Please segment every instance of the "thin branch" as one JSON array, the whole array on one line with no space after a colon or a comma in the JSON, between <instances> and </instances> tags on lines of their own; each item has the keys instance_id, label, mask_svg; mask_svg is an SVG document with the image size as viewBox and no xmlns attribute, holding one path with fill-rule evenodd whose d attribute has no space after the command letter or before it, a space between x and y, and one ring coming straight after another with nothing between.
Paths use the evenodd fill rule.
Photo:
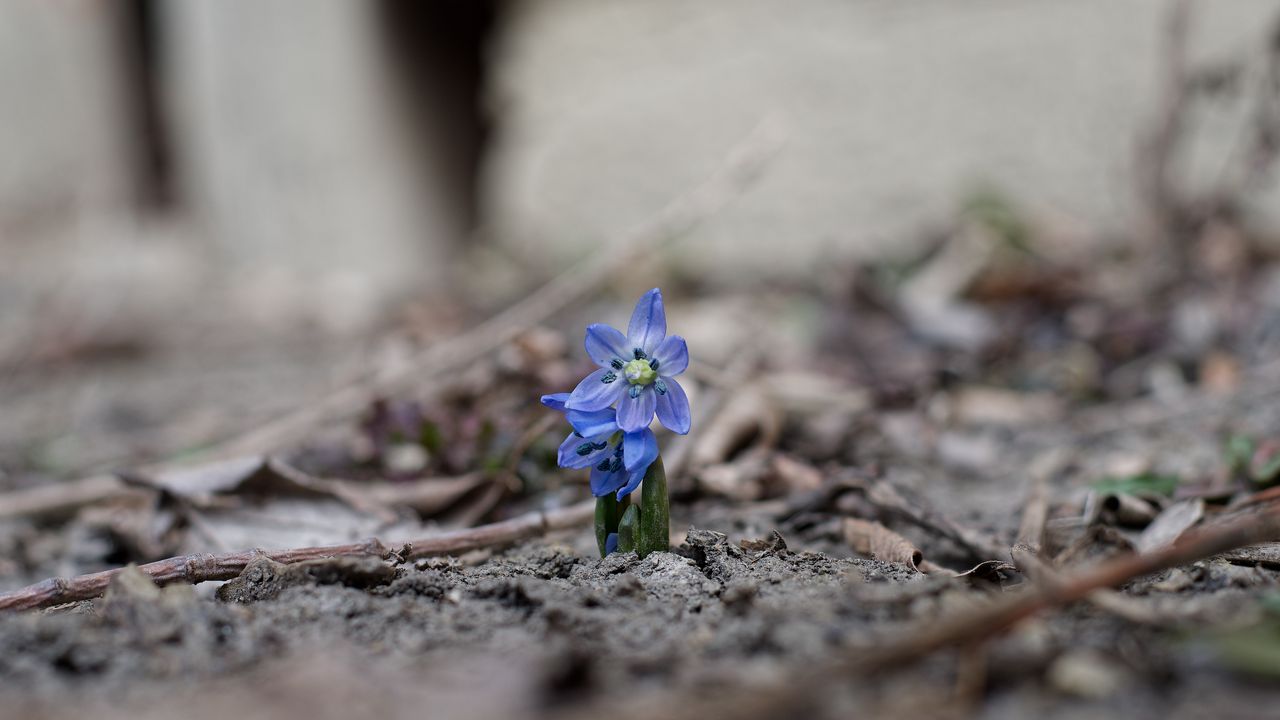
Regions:
<instances>
[{"instance_id":1,"label":"thin branch","mask_svg":"<svg viewBox=\"0 0 1280 720\"><path fill-rule=\"evenodd\" d=\"M340 556L372 556L382 558L396 557L406 559L464 553L473 550L505 546L526 539L584 524L594 514L594 501L587 501L553 511L528 513L502 522L445 533L392 547L375 537L351 544L268 551L253 550L221 554L196 554L165 559L139 566L140 570L160 585L225 580L236 577L253 559L263 556L284 564ZM104 592L121 568L69 578L51 578L22 589L0 595L0 610L28 610L95 598Z\"/></svg>"},{"instance_id":2,"label":"thin branch","mask_svg":"<svg viewBox=\"0 0 1280 720\"><path fill-rule=\"evenodd\" d=\"M97 475L77 480L44 485L0 494L0 519L27 518L46 521L60 520L72 516L81 508L108 500L113 500L131 496L144 497L148 495L147 491L128 485L117 477L106 475Z\"/></svg>"},{"instance_id":3,"label":"thin branch","mask_svg":"<svg viewBox=\"0 0 1280 720\"><path fill-rule=\"evenodd\" d=\"M1249 517L1242 518L1232 525L1208 527L1189 533L1172 545L1149 553L1123 556L1089 569L1063 574L1060 582L1046 583L1026 594L994 602L984 608L932 623L896 642L877 649L865 650L849 664L850 669L871 670L914 660L937 650L986 640L1006 630L1036 613L1084 599L1097 590L1116 587L1141 576L1184 565L1246 546L1280 540L1280 507L1270 507Z\"/></svg>"}]
</instances>

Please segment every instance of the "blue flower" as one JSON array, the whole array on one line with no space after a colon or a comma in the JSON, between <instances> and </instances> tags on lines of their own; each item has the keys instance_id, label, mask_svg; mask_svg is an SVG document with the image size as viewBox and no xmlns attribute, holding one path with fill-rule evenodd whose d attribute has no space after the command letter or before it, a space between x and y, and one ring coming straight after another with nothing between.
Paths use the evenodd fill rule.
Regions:
<instances>
[{"instance_id":1,"label":"blue flower","mask_svg":"<svg viewBox=\"0 0 1280 720\"><path fill-rule=\"evenodd\" d=\"M585 412L602 411L617 403L616 417L619 428L628 433L647 428L656 414L662 425L679 434L688 433L690 426L690 409L686 394L674 378L687 368L689 359L686 341L678 335L666 336L666 321L661 292L655 288L646 293L637 303L625 336L615 328L602 324L593 324L587 328L585 342L587 353L601 367L581 381L571 394L566 404L567 410Z\"/></svg>"},{"instance_id":2,"label":"blue flower","mask_svg":"<svg viewBox=\"0 0 1280 720\"><path fill-rule=\"evenodd\" d=\"M633 492L641 483L649 466L658 456L657 438L647 426L632 432L623 432L617 424L615 410L611 408L589 411L570 410L566 406L570 393L543 395L540 401L548 407L564 412L574 430L560 446L558 453L558 465L568 468L592 467L590 479L592 494L598 497L614 492L619 500Z\"/></svg>"}]
</instances>

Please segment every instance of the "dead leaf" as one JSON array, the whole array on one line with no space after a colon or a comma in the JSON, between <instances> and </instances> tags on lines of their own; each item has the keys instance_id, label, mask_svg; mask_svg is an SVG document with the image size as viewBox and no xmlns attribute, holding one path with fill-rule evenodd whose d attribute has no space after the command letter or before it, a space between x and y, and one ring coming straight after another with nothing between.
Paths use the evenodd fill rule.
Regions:
<instances>
[{"instance_id":1,"label":"dead leaf","mask_svg":"<svg viewBox=\"0 0 1280 720\"><path fill-rule=\"evenodd\" d=\"M492 482L481 473L471 473L463 476L448 478L428 478L414 481L398 482L379 481L357 482L342 480L325 481L335 494L353 506L372 512L378 509L405 507L412 509L424 517L433 516L453 506L473 491Z\"/></svg>"},{"instance_id":2,"label":"dead leaf","mask_svg":"<svg viewBox=\"0 0 1280 720\"><path fill-rule=\"evenodd\" d=\"M162 490L194 502L208 504L215 495L227 494L308 497L331 497L333 492L325 488L312 477L273 457L255 455L200 465L151 476L129 476L129 481Z\"/></svg>"},{"instance_id":3,"label":"dead leaf","mask_svg":"<svg viewBox=\"0 0 1280 720\"><path fill-rule=\"evenodd\" d=\"M1280 543L1267 543L1260 545L1238 549L1224 554L1218 557L1234 564L1256 565L1275 570L1280 568Z\"/></svg>"},{"instance_id":4,"label":"dead leaf","mask_svg":"<svg viewBox=\"0 0 1280 720\"><path fill-rule=\"evenodd\" d=\"M794 493L815 491L823 486L823 473L808 463L785 454L777 453L770 458L769 472L770 497L785 496Z\"/></svg>"},{"instance_id":5,"label":"dead leaf","mask_svg":"<svg viewBox=\"0 0 1280 720\"><path fill-rule=\"evenodd\" d=\"M1196 498L1175 503L1164 510L1142 533L1136 541L1135 546L1139 552L1147 552L1172 544L1186 531L1198 523L1204 517L1204 503L1202 499Z\"/></svg>"},{"instance_id":6,"label":"dead leaf","mask_svg":"<svg viewBox=\"0 0 1280 720\"><path fill-rule=\"evenodd\" d=\"M727 462L747 447L770 447L775 443L781 428L781 415L776 406L760 391L749 384L743 389L735 391L713 423L705 429L692 450L690 461L694 469Z\"/></svg>"},{"instance_id":7,"label":"dead leaf","mask_svg":"<svg viewBox=\"0 0 1280 720\"><path fill-rule=\"evenodd\" d=\"M844 518L842 522L842 533L844 538L856 552L884 561L905 565L919 571L920 564L923 560L923 555L911 542L880 524L852 518Z\"/></svg>"},{"instance_id":8,"label":"dead leaf","mask_svg":"<svg viewBox=\"0 0 1280 720\"><path fill-rule=\"evenodd\" d=\"M743 539L739 541L739 546L744 550L755 552L782 552L788 549L787 545L784 539L777 530L772 530L768 538L756 539Z\"/></svg>"},{"instance_id":9,"label":"dead leaf","mask_svg":"<svg viewBox=\"0 0 1280 720\"><path fill-rule=\"evenodd\" d=\"M994 387L968 386L961 388L950 394L943 403L940 409L946 421L962 425L985 425L1007 427L1017 427L1030 423L1053 421L1062 415L1061 401L1052 393L1027 393Z\"/></svg>"},{"instance_id":10,"label":"dead leaf","mask_svg":"<svg viewBox=\"0 0 1280 720\"><path fill-rule=\"evenodd\" d=\"M979 307L961 300L961 296L992 258L993 238L976 225L971 224L952 237L925 265L902 286L898 294L898 303L914 331L938 345L976 351L997 336L997 327L991 316Z\"/></svg>"},{"instance_id":11,"label":"dead leaf","mask_svg":"<svg viewBox=\"0 0 1280 720\"><path fill-rule=\"evenodd\" d=\"M742 454L731 462L721 463L702 468L696 476L698 490L706 493L740 501L753 501L761 499L765 495L764 478L768 465L769 451L758 448Z\"/></svg>"}]
</instances>

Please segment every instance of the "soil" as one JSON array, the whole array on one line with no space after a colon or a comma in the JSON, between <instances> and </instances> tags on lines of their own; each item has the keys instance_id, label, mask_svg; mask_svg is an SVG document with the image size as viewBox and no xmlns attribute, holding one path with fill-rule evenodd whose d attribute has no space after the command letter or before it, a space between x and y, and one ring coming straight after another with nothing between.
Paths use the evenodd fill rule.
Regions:
<instances>
[{"instance_id":1,"label":"soil","mask_svg":"<svg viewBox=\"0 0 1280 720\"><path fill-rule=\"evenodd\" d=\"M718 531L689 529L687 541L670 553L593 557L586 533L526 545L475 563L435 558L393 568L375 559L339 559L284 566L261 559L211 595L183 585L157 589L141 572L120 575L104 598L38 613L0 617L0 704L10 717L480 717L573 716L587 709L618 705L622 714L656 705L654 717L669 717L685 699L725 697L778 685L919 623L978 602L995 589L977 590L961 580L916 572L906 566L849 556L815 533L798 533L783 547L748 551ZM966 700L962 687L973 656L948 652L906 669L855 679L792 709L822 718L858 714L1014 717L1197 717L1211 709L1216 717L1258 717L1266 687L1225 672L1183 628L1159 627L1126 621L1085 606L1027 623L981 651L986 691ZM1225 562L1199 564L1193 586L1171 596L1222 618L1250 606L1248 588L1259 582ZM767 518L741 514L721 521L737 535L760 529Z\"/></svg>"},{"instance_id":2,"label":"soil","mask_svg":"<svg viewBox=\"0 0 1280 720\"><path fill-rule=\"evenodd\" d=\"M965 611L1026 591L1032 581L1008 564L1034 476L1045 475L1050 503L1044 558L1067 570L1132 550L1150 524L1096 511L1103 478L1177 477L1176 496L1138 497L1154 514L1185 497L1205 501L1207 517L1270 483L1230 470L1222 458L1226 438L1246 435L1271 448L1280 426L1280 366L1263 361L1252 331L1228 352L1234 370L1224 382L1204 357L1179 360L1176 337L1161 326L1145 344L1130 345L1129 316L1105 307L1088 341L1097 347L1087 387L1055 363L1081 342L1056 309L1028 311L1022 293L1015 304L989 303L1007 338L980 352L943 351L918 339L923 332L845 298L856 314L833 300L819 302L845 334L816 331L800 358L775 356L694 435L685 468L672 474L673 552L599 558L588 528L458 557L404 562L342 558L284 566L262 559L226 583L158 588L137 571L122 573L103 598L35 612L0 614L0 716L29 718L560 718L789 717L1170 718L1279 716L1272 685L1278 675L1280 544L1206 560L1130 582L1112 597L1051 609L983 642L922 655L891 667L842 673L847 663L921 628L955 622ZM372 532L389 541L575 502L584 493L582 478L555 468L555 448L564 435L530 399L580 374L565 340L534 347L524 339L459 373L456 385L432 397L377 399L366 418L285 457L299 474L385 485L464 476L482 468L511 482L422 509L354 506L341 497L276 477L206 477L212 500L151 486L148 504L85 507L57 518L16 518L0 523L0 589L179 554L266 545L280 547L325 544ZM855 553L843 521L880 522L920 549L927 571ZM689 380L705 408L720 387L703 375ZM725 304L707 310L710 327L725 328ZM794 393L766 400L751 394L785 386ZM674 458L677 438L662 436L664 458ZM732 357L707 360L707 367L728 372ZM733 338L700 347L744 348ZM698 326L691 302L682 321ZM23 479L33 468L9 460ZM767 314L768 297L750 306ZM774 337L756 344L787 348Z\"/></svg>"}]
</instances>

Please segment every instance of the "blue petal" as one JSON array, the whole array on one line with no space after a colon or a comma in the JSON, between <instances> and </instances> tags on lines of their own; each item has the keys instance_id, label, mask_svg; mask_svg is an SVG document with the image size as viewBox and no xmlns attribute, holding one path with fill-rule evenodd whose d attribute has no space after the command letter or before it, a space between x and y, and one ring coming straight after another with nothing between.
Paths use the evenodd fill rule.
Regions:
<instances>
[{"instance_id":1,"label":"blue petal","mask_svg":"<svg viewBox=\"0 0 1280 720\"><path fill-rule=\"evenodd\" d=\"M570 393L555 393L541 396L541 401L543 405L558 411L565 411L565 402L570 398Z\"/></svg>"},{"instance_id":2,"label":"blue petal","mask_svg":"<svg viewBox=\"0 0 1280 720\"><path fill-rule=\"evenodd\" d=\"M617 373L610 368L600 368L583 379L573 391L566 403L566 408L571 410L594 411L605 409L614 403L624 393L627 382ZM608 383L602 382L610 373L617 379Z\"/></svg>"},{"instance_id":3,"label":"blue petal","mask_svg":"<svg viewBox=\"0 0 1280 720\"><path fill-rule=\"evenodd\" d=\"M609 533L606 539L605 548L605 554L606 556L617 551L618 541L618 533Z\"/></svg>"},{"instance_id":4,"label":"blue petal","mask_svg":"<svg viewBox=\"0 0 1280 720\"><path fill-rule=\"evenodd\" d=\"M624 361L632 359L632 349L627 339L619 330L604 324L593 324L587 327L585 338L585 347L588 354L599 366L606 367L616 358Z\"/></svg>"},{"instance_id":5,"label":"blue petal","mask_svg":"<svg viewBox=\"0 0 1280 720\"><path fill-rule=\"evenodd\" d=\"M570 410L566 412L567 419L576 432L586 437L599 436L607 437L618 431L616 420L616 411L610 407L595 411L589 411Z\"/></svg>"},{"instance_id":6,"label":"blue petal","mask_svg":"<svg viewBox=\"0 0 1280 720\"><path fill-rule=\"evenodd\" d=\"M653 358L658 361L658 368L660 375L669 376L679 375L687 369L689 361L689 356L686 342L681 336L673 335L665 338L652 354Z\"/></svg>"},{"instance_id":7,"label":"blue petal","mask_svg":"<svg viewBox=\"0 0 1280 720\"><path fill-rule=\"evenodd\" d=\"M652 385L647 386L632 386L642 388L638 395L633 398L629 392L621 394L618 400L617 417L617 423L620 429L627 433L635 432L648 427L653 418L656 404L656 393Z\"/></svg>"},{"instance_id":8,"label":"blue petal","mask_svg":"<svg viewBox=\"0 0 1280 720\"><path fill-rule=\"evenodd\" d=\"M666 393L657 395L656 414L661 424L677 434L687 434L690 428L691 420L690 406L686 395L682 388L675 379L660 374L660 379L666 388Z\"/></svg>"},{"instance_id":9,"label":"blue petal","mask_svg":"<svg viewBox=\"0 0 1280 720\"><path fill-rule=\"evenodd\" d=\"M650 464L657 458L659 452L655 434L650 430L646 428L640 431L626 434L622 439L624 466L628 471L644 474Z\"/></svg>"},{"instance_id":10,"label":"blue petal","mask_svg":"<svg viewBox=\"0 0 1280 720\"><path fill-rule=\"evenodd\" d=\"M642 482L644 476L644 472L631 472L626 474L628 475L626 484L617 491L616 498L619 501L636 490Z\"/></svg>"},{"instance_id":11,"label":"blue petal","mask_svg":"<svg viewBox=\"0 0 1280 720\"><path fill-rule=\"evenodd\" d=\"M627 474L623 471L614 472L610 471L602 471L593 467L590 477L591 490L594 496L601 497L617 491L627 481Z\"/></svg>"},{"instance_id":12,"label":"blue petal","mask_svg":"<svg viewBox=\"0 0 1280 720\"><path fill-rule=\"evenodd\" d=\"M631 345L642 349L651 355L666 335L666 320L663 302L660 290L655 288L648 292L638 301L628 326L627 336Z\"/></svg>"},{"instance_id":13,"label":"blue petal","mask_svg":"<svg viewBox=\"0 0 1280 720\"><path fill-rule=\"evenodd\" d=\"M575 433L571 433L561 444L558 451L558 463L560 467L575 469L579 469L595 465L600 460L611 452L613 448L607 444L607 437L582 437ZM586 455L580 455L578 450L587 444L604 446L597 449L593 447Z\"/></svg>"}]
</instances>

